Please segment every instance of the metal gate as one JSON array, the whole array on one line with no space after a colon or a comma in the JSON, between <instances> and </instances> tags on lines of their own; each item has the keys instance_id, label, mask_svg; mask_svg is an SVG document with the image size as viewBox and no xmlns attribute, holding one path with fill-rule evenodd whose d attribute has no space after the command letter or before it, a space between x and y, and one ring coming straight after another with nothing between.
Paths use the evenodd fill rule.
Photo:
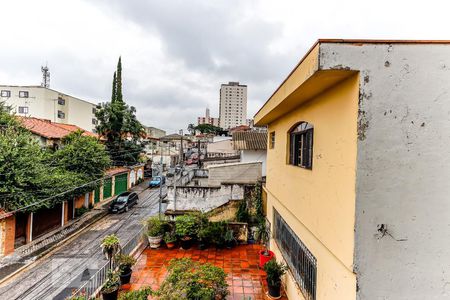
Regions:
<instances>
[{"instance_id":1,"label":"metal gate","mask_svg":"<svg viewBox=\"0 0 450 300\"><path fill-rule=\"evenodd\" d=\"M99 186L95 188L94 195L94 203L96 203L100 202L100 188Z\"/></svg>"},{"instance_id":2,"label":"metal gate","mask_svg":"<svg viewBox=\"0 0 450 300\"><path fill-rule=\"evenodd\" d=\"M115 183L114 194L117 195L128 190L128 173L123 174L117 175L115 177Z\"/></svg>"},{"instance_id":3,"label":"metal gate","mask_svg":"<svg viewBox=\"0 0 450 300\"><path fill-rule=\"evenodd\" d=\"M104 180L103 187L103 198L104 200L110 198L112 195L112 178L108 178Z\"/></svg>"}]
</instances>

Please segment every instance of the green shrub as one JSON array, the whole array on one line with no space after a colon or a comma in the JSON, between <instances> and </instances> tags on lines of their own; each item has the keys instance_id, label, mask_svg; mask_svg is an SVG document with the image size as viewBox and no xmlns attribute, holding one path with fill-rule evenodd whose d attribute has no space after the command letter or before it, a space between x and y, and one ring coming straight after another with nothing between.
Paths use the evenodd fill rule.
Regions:
<instances>
[{"instance_id":1,"label":"green shrub","mask_svg":"<svg viewBox=\"0 0 450 300\"><path fill-rule=\"evenodd\" d=\"M172 231L168 232L166 232L164 236L164 242L167 243L173 243L177 241L177 239L176 234Z\"/></svg>"},{"instance_id":2,"label":"green shrub","mask_svg":"<svg viewBox=\"0 0 450 300\"><path fill-rule=\"evenodd\" d=\"M249 220L250 215L248 209L247 202L244 200L242 200L239 204L238 208L236 212L236 220L239 222L248 222Z\"/></svg>"},{"instance_id":3,"label":"green shrub","mask_svg":"<svg viewBox=\"0 0 450 300\"><path fill-rule=\"evenodd\" d=\"M89 209L84 206L83 206L79 208L75 208L75 216L78 217L79 217L85 213L89 211Z\"/></svg>"},{"instance_id":4,"label":"green shrub","mask_svg":"<svg viewBox=\"0 0 450 300\"><path fill-rule=\"evenodd\" d=\"M281 276L285 274L287 270L287 266L286 265L282 263L278 263L275 259L272 259L264 265L264 270L267 274L267 281L268 285L273 286L277 286L281 285Z\"/></svg>"},{"instance_id":5,"label":"green shrub","mask_svg":"<svg viewBox=\"0 0 450 300\"><path fill-rule=\"evenodd\" d=\"M199 219L197 215L195 214L190 213L190 214L181 215L176 218L175 223L176 224L175 229L176 234L181 237L189 236L193 236L197 235L199 227Z\"/></svg>"},{"instance_id":6,"label":"green shrub","mask_svg":"<svg viewBox=\"0 0 450 300\"><path fill-rule=\"evenodd\" d=\"M116 250L119 248L120 242L119 238L114 234L110 234L112 235L107 235L102 241L101 245L102 247L105 251L112 250Z\"/></svg>"},{"instance_id":7,"label":"green shrub","mask_svg":"<svg viewBox=\"0 0 450 300\"><path fill-rule=\"evenodd\" d=\"M115 272L108 271L108 278L104 284L101 289L102 292L107 293L111 293L119 289L120 283L120 279L119 275Z\"/></svg>"},{"instance_id":8,"label":"green shrub","mask_svg":"<svg viewBox=\"0 0 450 300\"><path fill-rule=\"evenodd\" d=\"M136 259L129 255L121 254L119 254L115 256L115 260L118 265L119 265L119 269L121 272L121 273L130 269L136 263Z\"/></svg>"},{"instance_id":9,"label":"green shrub","mask_svg":"<svg viewBox=\"0 0 450 300\"><path fill-rule=\"evenodd\" d=\"M195 262L188 258L172 259L168 267L168 275L161 285L159 290L154 293L161 300L184 299L195 300L225 299L228 294L228 285L226 281L226 273L220 268L212 265L208 263L202 264Z\"/></svg>"},{"instance_id":10,"label":"green shrub","mask_svg":"<svg viewBox=\"0 0 450 300\"><path fill-rule=\"evenodd\" d=\"M167 221L164 220L159 217L161 216L152 216L146 221L147 227L147 235L153 237L159 236L164 234L167 225Z\"/></svg>"},{"instance_id":11,"label":"green shrub","mask_svg":"<svg viewBox=\"0 0 450 300\"><path fill-rule=\"evenodd\" d=\"M152 291L151 287L145 287L138 290L126 292L120 294L118 299L121 300L147 300L149 295L152 295Z\"/></svg>"},{"instance_id":12,"label":"green shrub","mask_svg":"<svg viewBox=\"0 0 450 300\"><path fill-rule=\"evenodd\" d=\"M227 223L222 221L218 222L211 222L210 227L211 241L219 247L221 247L225 244L224 233L227 229Z\"/></svg>"}]
</instances>

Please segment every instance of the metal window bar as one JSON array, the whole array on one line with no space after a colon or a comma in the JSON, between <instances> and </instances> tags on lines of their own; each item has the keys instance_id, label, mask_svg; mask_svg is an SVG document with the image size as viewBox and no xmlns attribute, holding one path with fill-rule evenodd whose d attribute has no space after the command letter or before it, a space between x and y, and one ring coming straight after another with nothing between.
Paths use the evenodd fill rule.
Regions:
<instances>
[{"instance_id":1,"label":"metal window bar","mask_svg":"<svg viewBox=\"0 0 450 300\"><path fill-rule=\"evenodd\" d=\"M315 300L316 298L317 261L313 254L309 250L284 220L278 212L274 209L274 237L287 264L290 269L306 300Z\"/></svg>"},{"instance_id":2,"label":"metal window bar","mask_svg":"<svg viewBox=\"0 0 450 300\"><path fill-rule=\"evenodd\" d=\"M91 299L95 299L95 297L99 292L101 288L107 279L108 272L111 270L116 270L118 267L113 259L112 262L107 262L87 281L76 291L72 294L70 299L73 297L80 296L87 300ZM145 226L140 231L121 248L121 253L129 255L137 246L141 241L148 242L144 234Z\"/></svg>"}]
</instances>

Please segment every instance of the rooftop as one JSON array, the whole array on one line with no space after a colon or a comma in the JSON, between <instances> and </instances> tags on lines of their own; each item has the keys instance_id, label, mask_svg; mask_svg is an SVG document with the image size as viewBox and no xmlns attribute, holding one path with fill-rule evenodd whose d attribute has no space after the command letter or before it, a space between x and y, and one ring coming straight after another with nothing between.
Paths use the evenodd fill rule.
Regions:
<instances>
[{"instance_id":1,"label":"rooftop","mask_svg":"<svg viewBox=\"0 0 450 300\"><path fill-rule=\"evenodd\" d=\"M23 126L35 134L49 139L59 139L63 138L71 133L78 131L83 131L82 135L86 136L90 136L96 138L100 138L97 134L87 131L75 125L69 124L56 123L46 119L42 119L31 117L18 117L21 122Z\"/></svg>"},{"instance_id":2,"label":"rooftop","mask_svg":"<svg viewBox=\"0 0 450 300\"><path fill-rule=\"evenodd\" d=\"M182 258L186 257L202 263L210 263L218 267L223 268L227 276L228 289L230 293L227 300L238 300L249 299L253 300L262 299L268 299L265 295L267 288L265 272L258 267L259 261L258 253L261 248L261 245L240 245L230 249L221 249L211 248L204 250L199 250L192 248L188 250L176 249L147 249L142 253L133 269L130 285L123 286L123 290L136 290L149 285L153 290L157 290L167 275L167 266L172 258ZM286 300L286 297L282 297L281 300Z\"/></svg>"},{"instance_id":3,"label":"rooftop","mask_svg":"<svg viewBox=\"0 0 450 300\"><path fill-rule=\"evenodd\" d=\"M247 131L239 131L233 133L233 146L234 150L267 150L267 133L263 132Z\"/></svg>"}]
</instances>

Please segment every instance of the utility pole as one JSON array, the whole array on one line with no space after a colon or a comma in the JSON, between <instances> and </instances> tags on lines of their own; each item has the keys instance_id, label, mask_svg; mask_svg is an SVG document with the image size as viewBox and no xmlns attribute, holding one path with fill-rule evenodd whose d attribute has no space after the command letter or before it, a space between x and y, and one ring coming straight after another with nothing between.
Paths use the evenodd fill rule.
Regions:
<instances>
[{"instance_id":1,"label":"utility pole","mask_svg":"<svg viewBox=\"0 0 450 300\"><path fill-rule=\"evenodd\" d=\"M183 143L183 129L179 130L179 133L181 137L180 140L181 144L180 142L180 165L183 165L184 160Z\"/></svg>"},{"instance_id":2,"label":"utility pole","mask_svg":"<svg viewBox=\"0 0 450 300\"><path fill-rule=\"evenodd\" d=\"M160 141L160 169L159 174L160 178L159 193L159 217L161 220L162 208L162 187L163 169L163 158L162 145Z\"/></svg>"}]
</instances>

